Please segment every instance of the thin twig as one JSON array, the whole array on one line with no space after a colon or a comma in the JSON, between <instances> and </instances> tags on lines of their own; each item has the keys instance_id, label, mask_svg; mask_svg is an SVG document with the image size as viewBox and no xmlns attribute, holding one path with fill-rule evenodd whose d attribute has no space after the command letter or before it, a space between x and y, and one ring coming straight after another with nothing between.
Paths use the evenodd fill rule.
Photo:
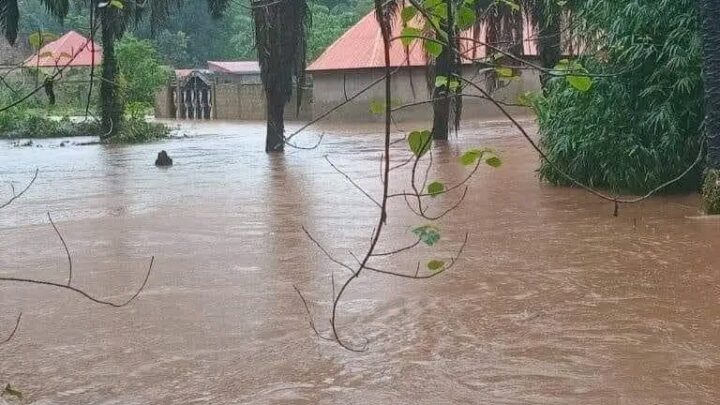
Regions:
<instances>
[{"instance_id":1,"label":"thin twig","mask_svg":"<svg viewBox=\"0 0 720 405\"><path fill-rule=\"evenodd\" d=\"M334 169L340 174L351 184L358 190L362 193L376 205L376 206L381 207L381 204L376 200L366 191L361 187L346 173L337 167L330 159L328 155L325 155L324 158L331 166Z\"/></svg>"},{"instance_id":2,"label":"thin twig","mask_svg":"<svg viewBox=\"0 0 720 405\"><path fill-rule=\"evenodd\" d=\"M82 290L73 286L40 280L11 277L0 277L0 281L12 282L35 285L49 286L74 292L86 298L91 301L96 303L113 307L120 308L128 305L137 298L144 289L149 279L152 269L154 261L154 255L151 259L144 281L134 294L127 300L123 302L117 303L98 298L97 298Z\"/></svg>"},{"instance_id":3,"label":"thin twig","mask_svg":"<svg viewBox=\"0 0 720 405\"><path fill-rule=\"evenodd\" d=\"M50 215L48 211L47 216L54 230L61 242L66 253L67 258L68 262L68 277L67 286L71 285L73 277L73 265L72 258L67 245L63 237Z\"/></svg>"},{"instance_id":4,"label":"thin twig","mask_svg":"<svg viewBox=\"0 0 720 405\"><path fill-rule=\"evenodd\" d=\"M13 195L11 198L1 205L0 204L0 209L6 208L8 206L28 191L28 190L33 184L37 178L38 177L39 169L36 169L33 177L29 183L27 185L21 192L16 194L13 185Z\"/></svg>"},{"instance_id":5,"label":"thin twig","mask_svg":"<svg viewBox=\"0 0 720 405\"><path fill-rule=\"evenodd\" d=\"M15 324L14 328L11 332L8 337L6 337L2 342L1 340L0 345L6 344L7 343L11 340L13 339L19 329L20 323L21 323L22 313L20 313L17 318Z\"/></svg>"},{"instance_id":6,"label":"thin twig","mask_svg":"<svg viewBox=\"0 0 720 405\"><path fill-rule=\"evenodd\" d=\"M355 273L355 270L346 264L335 258L314 238L304 226L302 226L302 230L313 243L325 254L328 259L346 269L353 274Z\"/></svg>"}]
</instances>

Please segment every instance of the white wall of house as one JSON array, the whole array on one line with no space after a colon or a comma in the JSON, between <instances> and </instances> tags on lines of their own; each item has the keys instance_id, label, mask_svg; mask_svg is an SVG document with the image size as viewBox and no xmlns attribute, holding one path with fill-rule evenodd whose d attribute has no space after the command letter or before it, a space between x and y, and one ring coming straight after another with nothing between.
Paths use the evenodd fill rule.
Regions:
<instances>
[{"instance_id":1,"label":"white wall of house","mask_svg":"<svg viewBox=\"0 0 720 405\"><path fill-rule=\"evenodd\" d=\"M373 82L383 77L383 69L361 69L350 71L336 71L312 72L313 84L313 112L316 117L343 102L347 97L351 97ZM392 104L396 106L431 99L428 87L424 67L404 67L392 77ZM342 122L377 122L383 120L383 116L370 113L371 102L384 100L384 84L380 82L372 88L327 117L327 121ZM529 91L536 91L540 89L540 82L538 73L532 70L522 70L519 77L508 81L507 84L495 90L493 94L496 99L511 103L517 103L518 96ZM463 101L463 120L504 118L500 111L487 100L465 97ZM428 104L414 106L394 113L394 117L397 122L430 122L432 118L432 106ZM463 76L485 90L491 83L484 74L478 74L477 68L467 65L463 67ZM529 115L530 110L519 107L509 107L512 114ZM476 89L468 88L463 92L480 96Z\"/></svg>"}]
</instances>

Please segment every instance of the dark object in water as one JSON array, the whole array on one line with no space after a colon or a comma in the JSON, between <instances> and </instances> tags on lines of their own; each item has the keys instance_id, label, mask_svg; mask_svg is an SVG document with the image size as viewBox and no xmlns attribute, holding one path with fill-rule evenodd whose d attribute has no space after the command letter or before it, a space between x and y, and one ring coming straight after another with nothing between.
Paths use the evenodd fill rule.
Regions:
<instances>
[{"instance_id":1,"label":"dark object in water","mask_svg":"<svg viewBox=\"0 0 720 405\"><path fill-rule=\"evenodd\" d=\"M162 150L158 155L154 165L162 167L166 166L170 166L174 165L172 160L168 155L166 151Z\"/></svg>"}]
</instances>

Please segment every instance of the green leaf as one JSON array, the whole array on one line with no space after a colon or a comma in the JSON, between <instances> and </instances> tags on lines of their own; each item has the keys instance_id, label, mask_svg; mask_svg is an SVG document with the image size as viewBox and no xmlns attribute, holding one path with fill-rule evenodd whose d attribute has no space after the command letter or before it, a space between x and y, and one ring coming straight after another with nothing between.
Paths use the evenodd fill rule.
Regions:
<instances>
[{"instance_id":1,"label":"green leaf","mask_svg":"<svg viewBox=\"0 0 720 405\"><path fill-rule=\"evenodd\" d=\"M428 185L427 191L433 198L442 193L445 189L444 184L436 181Z\"/></svg>"},{"instance_id":2,"label":"green leaf","mask_svg":"<svg viewBox=\"0 0 720 405\"><path fill-rule=\"evenodd\" d=\"M38 31L33 33L28 36L28 42L33 49L38 49L47 44L57 39L57 36L48 32Z\"/></svg>"},{"instance_id":3,"label":"green leaf","mask_svg":"<svg viewBox=\"0 0 720 405\"><path fill-rule=\"evenodd\" d=\"M592 79L587 76L580 76L570 75L566 77L569 84L576 89L580 91L585 92L589 91L592 86Z\"/></svg>"},{"instance_id":4,"label":"green leaf","mask_svg":"<svg viewBox=\"0 0 720 405\"><path fill-rule=\"evenodd\" d=\"M109 5L118 9L122 9L124 8L124 4L119 0L111 0Z\"/></svg>"},{"instance_id":5,"label":"green leaf","mask_svg":"<svg viewBox=\"0 0 720 405\"><path fill-rule=\"evenodd\" d=\"M502 165L502 161L499 157L495 156L488 157L485 161L486 164L494 168L497 168L501 166Z\"/></svg>"},{"instance_id":6,"label":"green leaf","mask_svg":"<svg viewBox=\"0 0 720 405\"><path fill-rule=\"evenodd\" d=\"M7 396L11 396L16 398L18 400L22 401L23 399L23 394L19 391L12 388L10 384L7 384L5 388L0 396L0 398Z\"/></svg>"},{"instance_id":7,"label":"green leaf","mask_svg":"<svg viewBox=\"0 0 720 405\"><path fill-rule=\"evenodd\" d=\"M431 136L431 132L427 130L422 131L414 131L409 134L408 139L408 143L411 151L419 158L429 151L432 141Z\"/></svg>"},{"instance_id":8,"label":"green leaf","mask_svg":"<svg viewBox=\"0 0 720 405\"><path fill-rule=\"evenodd\" d=\"M445 264L444 261L438 260L432 260L428 262L427 266L429 270L436 272L444 268Z\"/></svg>"},{"instance_id":9,"label":"green leaf","mask_svg":"<svg viewBox=\"0 0 720 405\"><path fill-rule=\"evenodd\" d=\"M513 0L498 0L498 2L503 3L507 6L513 11L519 11L520 9L520 7L518 3Z\"/></svg>"},{"instance_id":10,"label":"green leaf","mask_svg":"<svg viewBox=\"0 0 720 405\"><path fill-rule=\"evenodd\" d=\"M413 229L413 233L418 236L419 240L428 245L428 246L432 246L437 243L440 239L440 234L438 229L434 227L429 225L425 225Z\"/></svg>"},{"instance_id":11,"label":"green leaf","mask_svg":"<svg viewBox=\"0 0 720 405\"><path fill-rule=\"evenodd\" d=\"M571 61L567 59L562 59L554 68L557 74L565 75L567 82L574 88L582 92L588 92L592 86L592 80L589 76L573 74L574 73L587 73L587 71L578 61Z\"/></svg>"},{"instance_id":12,"label":"green leaf","mask_svg":"<svg viewBox=\"0 0 720 405\"><path fill-rule=\"evenodd\" d=\"M469 166L474 164L482 157L485 152L479 149L472 149L467 151L461 156L460 161L464 166Z\"/></svg>"},{"instance_id":13,"label":"green leaf","mask_svg":"<svg viewBox=\"0 0 720 405\"><path fill-rule=\"evenodd\" d=\"M522 105L528 107L533 107L535 102L540 96L535 92L525 92L517 96L517 102Z\"/></svg>"},{"instance_id":14,"label":"green leaf","mask_svg":"<svg viewBox=\"0 0 720 405\"><path fill-rule=\"evenodd\" d=\"M405 27L401 32L401 41L403 45L408 46L414 41L422 37L422 32L420 29L412 27Z\"/></svg>"},{"instance_id":15,"label":"green leaf","mask_svg":"<svg viewBox=\"0 0 720 405\"><path fill-rule=\"evenodd\" d=\"M514 73L512 69L511 68L503 67L496 67L495 70L499 77L508 78L514 77Z\"/></svg>"},{"instance_id":16,"label":"green leaf","mask_svg":"<svg viewBox=\"0 0 720 405\"><path fill-rule=\"evenodd\" d=\"M442 52L443 48L443 47L440 43L430 40L425 39L427 40L424 40L424 48L426 52L430 55L435 58L439 57Z\"/></svg>"},{"instance_id":17,"label":"green leaf","mask_svg":"<svg viewBox=\"0 0 720 405\"><path fill-rule=\"evenodd\" d=\"M423 4L426 9L436 8L434 7L440 6L444 4L444 1L442 0L424 0L423 3Z\"/></svg>"},{"instance_id":18,"label":"green leaf","mask_svg":"<svg viewBox=\"0 0 720 405\"><path fill-rule=\"evenodd\" d=\"M401 16L403 23L407 23L414 18L417 14L418 10L413 6L408 6L404 8L403 8L401 12Z\"/></svg>"},{"instance_id":19,"label":"green leaf","mask_svg":"<svg viewBox=\"0 0 720 405\"><path fill-rule=\"evenodd\" d=\"M383 114L385 111L385 102L383 101L378 100L374 100L370 102L370 109L371 113L376 114Z\"/></svg>"},{"instance_id":20,"label":"green leaf","mask_svg":"<svg viewBox=\"0 0 720 405\"><path fill-rule=\"evenodd\" d=\"M476 15L474 11L470 8L463 5L458 11L457 20L457 24L460 31L464 31L472 27L475 23L476 19Z\"/></svg>"},{"instance_id":21,"label":"green leaf","mask_svg":"<svg viewBox=\"0 0 720 405\"><path fill-rule=\"evenodd\" d=\"M448 80L447 76L436 76L435 83L435 87L440 87L445 86L448 84Z\"/></svg>"}]
</instances>

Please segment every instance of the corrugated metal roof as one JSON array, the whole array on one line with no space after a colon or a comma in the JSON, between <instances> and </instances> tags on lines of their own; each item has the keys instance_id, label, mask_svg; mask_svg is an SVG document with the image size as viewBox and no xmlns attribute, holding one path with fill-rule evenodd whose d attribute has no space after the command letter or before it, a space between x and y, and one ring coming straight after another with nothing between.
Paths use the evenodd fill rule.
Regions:
<instances>
[{"instance_id":1,"label":"corrugated metal roof","mask_svg":"<svg viewBox=\"0 0 720 405\"><path fill-rule=\"evenodd\" d=\"M258 61L208 61L208 68L210 71L234 74L260 74L260 67Z\"/></svg>"},{"instance_id":2,"label":"corrugated metal roof","mask_svg":"<svg viewBox=\"0 0 720 405\"><path fill-rule=\"evenodd\" d=\"M38 53L30 57L24 62L24 66L29 67L66 67L64 66L76 67L100 65L102 61L102 48L82 35L74 31L69 31L58 39L42 47Z\"/></svg>"},{"instance_id":3,"label":"corrugated metal roof","mask_svg":"<svg viewBox=\"0 0 720 405\"><path fill-rule=\"evenodd\" d=\"M380 29L373 10L347 31L331 45L308 67L309 71L347 70L369 68L379 68L384 66L384 48ZM407 53L400 40L394 40L391 45L390 52L391 66L426 66L426 59L423 50L419 41L413 41ZM484 57L486 53L485 47L468 40L461 40L460 48L463 52L476 58ZM398 12L393 27L392 37L397 37L401 35L402 27L400 12ZM525 55L533 55L537 54L535 43L527 39L524 43ZM526 24L524 38L532 38L530 24ZM462 32L461 37L472 38L472 31ZM481 29L479 41L484 41L485 35L484 29ZM420 20L408 24L412 26L421 26Z\"/></svg>"}]
</instances>

